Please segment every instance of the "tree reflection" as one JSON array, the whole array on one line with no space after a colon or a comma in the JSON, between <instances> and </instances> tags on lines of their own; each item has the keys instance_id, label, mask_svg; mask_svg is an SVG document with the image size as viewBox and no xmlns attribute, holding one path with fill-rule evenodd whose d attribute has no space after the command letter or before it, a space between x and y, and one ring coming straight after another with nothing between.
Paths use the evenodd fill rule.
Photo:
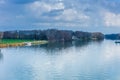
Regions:
<instances>
[{"instance_id":1,"label":"tree reflection","mask_svg":"<svg viewBox=\"0 0 120 80\"><path fill-rule=\"evenodd\" d=\"M41 48L45 48L44 49L51 53L53 53L57 51L58 51L69 48L74 46L75 47L84 47L88 45L89 45L90 41L72 41L68 42L58 42L50 43L38 46ZM35 46L34 45L34 47L35 47Z\"/></svg>"},{"instance_id":2,"label":"tree reflection","mask_svg":"<svg viewBox=\"0 0 120 80\"><path fill-rule=\"evenodd\" d=\"M72 43L73 42L52 42L54 43L50 43L43 45L41 45L41 48L43 48L47 50L48 51L53 53L53 52L62 50L73 46Z\"/></svg>"},{"instance_id":3,"label":"tree reflection","mask_svg":"<svg viewBox=\"0 0 120 80\"><path fill-rule=\"evenodd\" d=\"M28 48L34 49L38 49L37 50L40 48L43 49L49 53L50 55L50 53L54 54L56 52L61 51L65 49L71 48L72 47L76 47L77 48L78 47L82 49L83 47L87 47L89 44L94 43L99 44L100 45L102 41L78 41L80 40L76 41L64 42L51 42L47 44L39 45L34 45Z\"/></svg>"}]
</instances>

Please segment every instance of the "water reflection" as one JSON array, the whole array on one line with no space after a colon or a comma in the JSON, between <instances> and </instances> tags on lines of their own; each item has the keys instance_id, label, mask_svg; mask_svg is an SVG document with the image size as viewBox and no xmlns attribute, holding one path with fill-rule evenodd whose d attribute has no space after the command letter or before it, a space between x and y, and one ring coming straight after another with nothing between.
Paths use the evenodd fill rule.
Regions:
<instances>
[{"instance_id":1,"label":"water reflection","mask_svg":"<svg viewBox=\"0 0 120 80\"><path fill-rule=\"evenodd\" d=\"M66 43L62 42L56 42L54 43L50 43L43 45L39 46L42 48L46 49L48 52L59 51L63 49L69 48L69 47L73 46L72 43L73 42L64 42Z\"/></svg>"},{"instance_id":2,"label":"water reflection","mask_svg":"<svg viewBox=\"0 0 120 80\"><path fill-rule=\"evenodd\" d=\"M75 41L77 42L58 43L51 43L44 45L39 45L27 47L9 48L5 49L4 48L2 52L4 52L4 60L2 64L3 67L0 66L0 80L120 80L120 76L119 78L120 72L119 68L120 66L120 47L119 45L115 45L115 43L111 41L95 42L85 42ZM5 72L3 77L3 72ZM1 79L2 76L4 79ZM55 54L60 54L58 55Z\"/></svg>"},{"instance_id":3,"label":"water reflection","mask_svg":"<svg viewBox=\"0 0 120 80\"><path fill-rule=\"evenodd\" d=\"M0 62L3 58L3 54L0 48Z\"/></svg>"},{"instance_id":4,"label":"water reflection","mask_svg":"<svg viewBox=\"0 0 120 80\"><path fill-rule=\"evenodd\" d=\"M75 47L84 47L88 45L90 45L88 44L92 42L90 41L72 41L70 42L58 42L50 43L42 45L35 45L30 47L33 48L42 48L46 50L47 51L52 53L53 52L60 51L74 46Z\"/></svg>"},{"instance_id":5,"label":"water reflection","mask_svg":"<svg viewBox=\"0 0 120 80\"><path fill-rule=\"evenodd\" d=\"M82 47L80 48L85 47L91 44L92 43L96 44L100 44L104 41L81 41L77 40L79 41L75 41L63 42L52 42L45 44L39 45L25 46L20 47L16 47L16 49L22 48L26 48L27 50L27 48L32 49L36 49L40 48L41 49L42 48L48 51L52 51L50 52L55 51L53 52L58 51L72 47Z\"/></svg>"},{"instance_id":6,"label":"water reflection","mask_svg":"<svg viewBox=\"0 0 120 80\"><path fill-rule=\"evenodd\" d=\"M61 51L68 50L69 52L69 49L74 48L76 48L77 50L77 48L82 50L84 48L88 48L86 47L92 44L96 44L100 45L103 41L78 41L80 40L76 41L64 42L53 42L46 44L38 45L34 45L27 47L29 46L19 47L15 49L20 49L20 48L25 50L22 51L26 51L28 48L33 51L37 51L35 52L41 54L43 52L45 52L45 54L54 55L54 54L58 54L59 51L60 54L64 52Z\"/></svg>"}]
</instances>

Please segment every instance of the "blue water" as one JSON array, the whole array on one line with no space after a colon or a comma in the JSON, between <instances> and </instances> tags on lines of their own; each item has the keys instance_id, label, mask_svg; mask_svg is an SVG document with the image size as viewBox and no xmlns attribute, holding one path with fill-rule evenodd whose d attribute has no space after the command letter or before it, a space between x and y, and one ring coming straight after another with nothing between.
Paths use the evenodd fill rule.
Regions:
<instances>
[{"instance_id":1,"label":"blue water","mask_svg":"<svg viewBox=\"0 0 120 80\"><path fill-rule=\"evenodd\" d=\"M119 44L115 44L114 41L104 40L106 41L100 42L76 42L56 43L52 43L44 45L39 45L27 47L19 47L13 48L15 47L1 49L0 58L0 80L120 80L120 46Z\"/></svg>"}]
</instances>

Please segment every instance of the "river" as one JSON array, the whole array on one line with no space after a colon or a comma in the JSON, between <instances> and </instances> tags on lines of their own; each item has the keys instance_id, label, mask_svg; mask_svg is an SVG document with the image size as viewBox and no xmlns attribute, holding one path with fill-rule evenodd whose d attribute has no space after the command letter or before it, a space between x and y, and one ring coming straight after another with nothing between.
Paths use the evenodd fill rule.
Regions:
<instances>
[{"instance_id":1,"label":"river","mask_svg":"<svg viewBox=\"0 0 120 80\"><path fill-rule=\"evenodd\" d=\"M120 80L120 44L115 44L114 41L106 40L98 42L97 41L89 42L81 42L77 41L75 42L55 43L51 43L43 45L30 46L18 47L5 48L1 49L0 58L0 80Z\"/></svg>"}]
</instances>

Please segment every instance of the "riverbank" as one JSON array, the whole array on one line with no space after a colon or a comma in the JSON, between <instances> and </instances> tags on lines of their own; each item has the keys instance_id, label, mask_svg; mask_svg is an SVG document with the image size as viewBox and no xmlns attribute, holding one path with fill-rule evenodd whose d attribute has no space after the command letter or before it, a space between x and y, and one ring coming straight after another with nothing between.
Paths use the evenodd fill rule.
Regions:
<instances>
[{"instance_id":1,"label":"riverbank","mask_svg":"<svg viewBox=\"0 0 120 80\"><path fill-rule=\"evenodd\" d=\"M11 47L24 46L28 45L28 42L31 46L32 45L45 44L49 42L45 40L28 40L14 39L3 39L1 40L0 41L0 48Z\"/></svg>"}]
</instances>

